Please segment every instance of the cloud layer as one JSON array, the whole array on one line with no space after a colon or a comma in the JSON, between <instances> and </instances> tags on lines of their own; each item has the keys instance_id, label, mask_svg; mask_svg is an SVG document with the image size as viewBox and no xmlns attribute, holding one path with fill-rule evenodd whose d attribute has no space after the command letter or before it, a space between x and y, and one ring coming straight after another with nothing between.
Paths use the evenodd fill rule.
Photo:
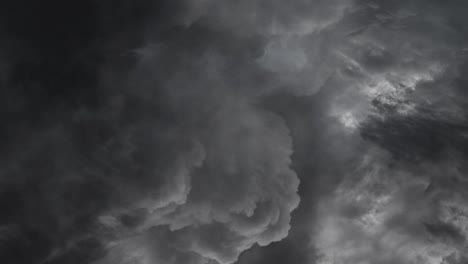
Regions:
<instances>
[{"instance_id":1,"label":"cloud layer","mask_svg":"<svg viewBox=\"0 0 468 264\"><path fill-rule=\"evenodd\" d=\"M85 1L65 5L52 0L40 4L25 0L2 3L0 35L0 115L2 119L0 161L0 257L4 263L51 263L135 264L164 263L190 264L265 263L346 263L457 264L466 262L467 229L466 158L468 153L466 117L467 23L465 14L468 7L463 1L374 1L362 0L302 1L255 0L225 1L202 0L166 1Z\"/></svg>"}]
</instances>

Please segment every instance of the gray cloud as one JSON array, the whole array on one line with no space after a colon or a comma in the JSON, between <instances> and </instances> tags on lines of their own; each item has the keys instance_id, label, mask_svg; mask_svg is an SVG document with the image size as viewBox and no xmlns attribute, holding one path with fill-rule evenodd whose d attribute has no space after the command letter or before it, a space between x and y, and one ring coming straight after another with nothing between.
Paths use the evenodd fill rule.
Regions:
<instances>
[{"instance_id":1,"label":"gray cloud","mask_svg":"<svg viewBox=\"0 0 468 264\"><path fill-rule=\"evenodd\" d=\"M21 5L7 4L3 9L12 11L3 17L0 85L2 85L0 115L4 121L0 167L0 250L6 263L206 263L381 263L456 264L466 262L466 153L466 34L468 30L464 2L335 0L331 1L183 1L82 3L68 7L52 2L36 6L23 18L11 14L23 14ZM56 4L63 12L51 13L47 10ZM90 22L83 21L83 13L89 14ZM40 22L25 19L37 15Z\"/></svg>"}]
</instances>

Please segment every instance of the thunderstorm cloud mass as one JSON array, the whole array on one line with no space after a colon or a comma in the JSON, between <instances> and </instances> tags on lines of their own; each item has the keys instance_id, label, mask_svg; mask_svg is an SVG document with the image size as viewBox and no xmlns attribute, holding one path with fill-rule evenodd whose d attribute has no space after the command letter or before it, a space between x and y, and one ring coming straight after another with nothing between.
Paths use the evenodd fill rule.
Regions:
<instances>
[{"instance_id":1,"label":"thunderstorm cloud mass","mask_svg":"<svg viewBox=\"0 0 468 264\"><path fill-rule=\"evenodd\" d=\"M5 0L0 5L0 264L468 264L468 1L462 0L145 0L59 1Z\"/></svg>"}]
</instances>

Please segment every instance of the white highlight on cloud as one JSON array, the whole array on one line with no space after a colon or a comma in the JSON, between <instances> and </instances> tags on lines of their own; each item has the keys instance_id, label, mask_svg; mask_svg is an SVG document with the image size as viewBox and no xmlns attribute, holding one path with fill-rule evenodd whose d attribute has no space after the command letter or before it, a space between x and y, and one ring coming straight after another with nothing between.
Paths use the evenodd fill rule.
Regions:
<instances>
[{"instance_id":1,"label":"white highlight on cloud","mask_svg":"<svg viewBox=\"0 0 468 264\"><path fill-rule=\"evenodd\" d=\"M339 118L340 122L347 128L354 130L355 129L358 127L359 123L358 121L351 112L346 112L339 116Z\"/></svg>"}]
</instances>

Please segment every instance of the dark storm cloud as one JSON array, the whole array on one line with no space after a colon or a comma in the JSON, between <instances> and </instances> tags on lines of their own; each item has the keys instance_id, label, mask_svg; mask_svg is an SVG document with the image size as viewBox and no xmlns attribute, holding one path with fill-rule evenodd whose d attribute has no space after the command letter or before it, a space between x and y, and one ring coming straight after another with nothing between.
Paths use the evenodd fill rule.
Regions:
<instances>
[{"instance_id":1,"label":"dark storm cloud","mask_svg":"<svg viewBox=\"0 0 468 264\"><path fill-rule=\"evenodd\" d=\"M285 103L275 101L269 105L284 116L295 141L294 163L301 179L301 203L289 237L294 238L296 232L304 232L304 222L308 222L314 234L313 242L296 245L295 254L304 254L304 247L310 251L309 257L299 262L338 263L356 262L371 263L439 263L462 260L466 245L465 217L463 213L466 203L465 180L463 176L466 134L463 89L464 41L463 17L457 12L464 7L462 3L451 4L392 1L383 3L362 3L358 10L345 16L336 28L345 31L352 20L358 26L348 34L348 38L333 38L328 46L342 63L333 64L338 73L323 88L330 92L315 94L316 100L304 100L309 106L301 106L300 101ZM331 187L329 196L340 201L329 203L319 195L320 191L306 183ZM329 166L338 166L337 174L327 173ZM265 260L275 254L264 249ZM246 254L245 261L261 262ZM327 142L329 147L322 150L320 140ZM327 186L325 178L336 183ZM287 249L288 239L281 242ZM313 133L318 126L322 132ZM340 29L340 23L346 23L345 27ZM341 40L342 44L336 45L336 40Z\"/></svg>"},{"instance_id":2,"label":"dark storm cloud","mask_svg":"<svg viewBox=\"0 0 468 264\"><path fill-rule=\"evenodd\" d=\"M2 175L2 199L7 209L1 216L7 230L14 223L20 230L18 239L8 239L17 250L4 257L7 261L31 263L89 262L100 256L96 263L126 263L130 261L152 261L198 263L213 262L226 263L235 261L240 253L255 244L265 245L287 236L291 211L296 208L299 201L296 191L299 182L295 173L290 169L291 141L288 129L281 118L253 105L254 96L262 92L254 90L256 76L268 75L256 65L257 52L250 50L263 41L254 37L233 37L194 23L188 28L180 27L178 19L159 19L158 12L173 10L170 4L157 5L147 18L127 17L127 11L145 16L145 9L154 7L143 3L115 10L111 7L82 6L73 15L81 18L80 11L95 12L97 29L75 43L72 38L87 27L67 15L72 9L60 10L64 13L46 13L54 2L30 11L42 19L39 25L6 17L8 36L27 46L18 53L32 49L32 54L21 60L15 58L8 62L12 72L5 86L22 86L17 96L23 104L6 110L15 114L4 133L10 137L5 148ZM75 29L55 24L66 19L77 23ZM146 19L151 32L142 32ZM30 251L27 257L17 256L22 251ZM151 39L148 43L138 42L144 38ZM44 28L44 36L37 31ZM165 246L165 240L174 242ZM245 69L232 76L238 69Z\"/></svg>"},{"instance_id":3,"label":"dark storm cloud","mask_svg":"<svg viewBox=\"0 0 468 264\"><path fill-rule=\"evenodd\" d=\"M374 24L354 33L350 44L341 49L340 55L349 66L342 72L351 82L352 89L340 90L347 95L339 97L332 107L332 113L351 131L357 130L367 142L360 145L365 148L353 150L352 155L360 155L361 165L350 170L349 174L330 197L334 202L323 202L322 215L317 222L316 241L325 254L320 263L362 262L395 263L443 263L443 259L463 259L466 243L465 217L456 212L464 211L466 200L464 169L465 137L465 112L462 94L459 94L459 69L463 67L464 29L452 27L450 21L462 19L455 16L454 6L435 3L423 4L416 2L400 3L374 3L370 5ZM383 157L380 150L366 147L367 143L375 144L383 149ZM398 22L402 25L391 25Z\"/></svg>"},{"instance_id":4,"label":"dark storm cloud","mask_svg":"<svg viewBox=\"0 0 468 264\"><path fill-rule=\"evenodd\" d=\"M57 1L5 3L2 9L1 93L2 139L0 178L0 246L5 263L209 263L450 263L462 263L466 258L466 153L466 36L468 25L463 11L468 8L462 1L374 1L344 0L322 1L188 1L125 1L83 2L67 5Z\"/></svg>"},{"instance_id":5,"label":"dark storm cloud","mask_svg":"<svg viewBox=\"0 0 468 264\"><path fill-rule=\"evenodd\" d=\"M100 97L106 93L98 88L99 70L108 57L116 57L138 42L128 31L125 36L132 40L125 43L113 38L128 29L114 24L112 20L116 20L136 32L143 23L131 15L127 15L127 11L145 11L145 5L137 4L127 7L117 3L110 9L100 9L90 2L64 4L58 1L35 3L28 1L2 2L2 63L3 67L2 78L1 114L2 118L1 225L7 234L15 233L15 237L2 242L1 255L4 263L38 263L47 259L56 263L86 263L99 252L101 247L99 240L89 238L88 231L98 212L107 207L110 197L110 185L102 175L111 175L114 170L95 158L109 139L123 136L115 136L116 124L110 115L114 103L107 103L109 99ZM104 159L117 160L124 151L117 144L113 144L117 149L115 155ZM70 252L67 257L62 251Z\"/></svg>"}]
</instances>

